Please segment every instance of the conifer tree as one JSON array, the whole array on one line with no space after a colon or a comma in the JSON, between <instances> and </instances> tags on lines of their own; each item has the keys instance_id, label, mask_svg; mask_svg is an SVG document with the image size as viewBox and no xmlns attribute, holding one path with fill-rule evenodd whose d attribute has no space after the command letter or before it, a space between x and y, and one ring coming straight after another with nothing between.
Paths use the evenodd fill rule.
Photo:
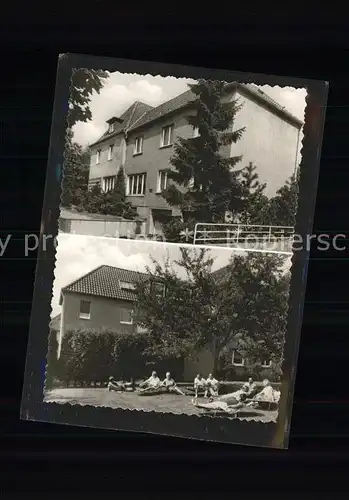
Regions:
<instances>
[{"instance_id":1,"label":"conifer tree","mask_svg":"<svg viewBox=\"0 0 349 500\"><path fill-rule=\"evenodd\" d=\"M61 205L68 208L72 206L81 206L85 200L88 187L90 156L89 151L84 149L79 145L73 141L72 132L68 130L66 141L65 158L64 163L62 183L61 201Z\"/></svg>"},{"instance_id":2,"label":"conifer tree","mask_svg":"<svg viewBox=\"0 0 349 500\"><path fill-rule=\"evenodd\" d=\"M260 183L258 173L256 172L257 168L251 161L248 166L244 168L241 175L242 181L242 198L243 202L241 214L239 214L239 221L244 224L263 224L265 212L268 208L269 201L267 197L264 193L266 187L266 183Z\"/></svg>"},{"instance_id":3,"label":"conifer tree","mask_svg":"<svg viewBox=\"0 0 349 500\"><path fill-rule=\"evenodd\" d=\"M270 199L267 215L268 220L268 224L283 226L295 226L298 199L299 181L299 173L298 173L290 177L282 187L277 191L276 196Z\"/></svg>"},{"instance_id":4,"label":"conifer tree","mask_svg":"<svg viewBox=\"0 0 349 500\"><path fill-rule=\"evenodd\" d=\"M180 209L185 219L198 222L223 222L226 211L240 212L242 188L238 170L233 170L242 157L226 157L222 155L222 149L236 142L241 138L244 128L231 131L235 116L240 108L236 101L227 101L227 87L224 82L199 80L195 85L189 85L196 98L193 104L195 114L188 116L188 123L200 132L196 138L179 138L174 147L174 154L171 160L172 169L168 171L168 179L173 181L164 192L163 196L170 205Z\"/></svg>"}]
</instances>

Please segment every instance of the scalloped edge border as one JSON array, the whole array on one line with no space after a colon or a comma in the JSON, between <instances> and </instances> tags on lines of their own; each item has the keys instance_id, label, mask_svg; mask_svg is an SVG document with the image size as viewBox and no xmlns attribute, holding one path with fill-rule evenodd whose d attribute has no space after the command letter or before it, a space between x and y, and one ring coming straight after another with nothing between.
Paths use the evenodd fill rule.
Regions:
<instances>
[{"instance_id":1,"label":"scalloped edge border","mask_svg":"<svg viewBox=\"0 0 349 500\"><path fill-rule=\"evenodd\" d=\"M71 78L74 69L104 69L105 71L139 75L197 79L202 78L213 81L236 81L240 83L283 88L305 88L307 92L304 114L303 136L300 151L301 160L299 164L300 176L297 201L296 232L301 235L303 231L297 231L304 223L301 209L309 195L305 188L307 174L312 183L313 196L305 214L308 232L312 228L326 103L329 83L305 79L193 67L151 62L107 58L72 54L59 54L55 99L51 131L49 156L40 237L45 233L58 236L58 220L60 212L61 183L63 179L67 126L66 128L67 109L70 92ZM45 351L43 373L36 370L43 356L39 353L38 363L34 359L34 336L39 324L48 332L51 310L52 287L55 276L55 247L48 252L39 251L34 288L34 296L21 409L21 419L57 422L54 418L48 418L49 410L45 409L46 418L40 417L42 407L46 405L53 407L62 405L54 402L47 403L42 399L45 388L48 334L39 349ZM240 444L285 448L288 444L301 323L306 281L306 268L310 252L303 251L292 255L288 326L285 341L281 395L277 420L273 427L273 431L266 442L254 442L231 438L225 441ZM177 418L198 417L194 415L137 410L124 410L120 408L120 412L156 415L173 415ZM118 409L78 404L63 403L64 407L79 408L90 408L94 412L109 410L115 413ZM86 424L70 421L70 425L102 426L92 422L100 419L92 415ZM198 420L217 420L231 421L226 417L208 417L200 416ZM299 283L295 271L295 265L303 264ZM42 314L41 301L48 302L46 316ZM34 385L31 379L40 376L41 384ZM208 436L206 431L205 436L193 438L218 441ZM269 427L269 423L262 422L258 419L252 422L262 423L263 427ZM301 253L305 256L302 261L297 262L297 257ZM246 423L246 419L240 417L233 420ZM144 432L143 425L138 425L138 432ZM180 437L194 437L181 432ZM156 434L178 435L159 431ZM130 67L137 67L137 71L126 70ZM50 232L43 230L50 227L55 230ZM301 290L295 293L298 284ZM122 425L113 428L122 430ZM68 423L66 419L60 423ZM102 425L104 429L110 425ZM295 305L298 315L294 311ZM290 355L285 354L288 349ZM38 396L38 388L41 400Z\"/></svg>"}]
</instances>

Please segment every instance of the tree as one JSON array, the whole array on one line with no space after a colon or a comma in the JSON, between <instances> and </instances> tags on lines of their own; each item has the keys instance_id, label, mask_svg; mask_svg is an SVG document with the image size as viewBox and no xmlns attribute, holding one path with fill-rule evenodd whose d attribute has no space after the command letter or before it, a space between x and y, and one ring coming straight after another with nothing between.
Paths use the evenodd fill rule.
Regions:
<instances>
[{"instance_id":1,"label":"tree","mask_svg":"<svg viewBox=\"0 0 349 500\"><path fill-rule=\"evenodd\" d=\"M277 191L276 196L270 199L268 210L266 214L268 220L268 224L274 225L291 226L295 227L299 185L299 172L295 175L291 176L281 188Z\"/></svg>"},{"instance_id":2,"label":"tree","mask_svg":"<svg viewBox=\"0 0 349 500\"><path fill-rule=\"evenodd\" d=\"M45 388L48 389L52 388L55 378L59 378L59 374L57 354L58 352L57 331L50 329L48 341L48 349L46 361L47 361L46 369L46 373Z\"/></svg>"},{"instance_id":3,"label":"tree","mask_svg":"<svg viewBox=\"0 0 349 500\"><path fill-rule=\"evenodd\" d=\"M238 313L235 325L239 353L253 363L267 359L279 364L282 357L286 331L290 283L290 273L286 270L287 256L275 254L249 253L246 257L237 256L230 265L230 272L236 287L236 293L234 297L234 310Z\"/></svg>"},{"instance_id":4,"label":"tree","mask_svg":"<svg viewBox=\"0 0 349 500\"><path fill-rule=\"evenodd\" d=\"M244 224L263 224L263 218L266 210L268 210L269 202L268 198L264 193L266 187L266 183L260 183L258 174L256 171L257 168L251 161L248 166L241 172L242 182L242 210L239 216L239 221Z\"/></svg>"},{"instance_id":5,"label":"tree","mask_svg":"<svg viewBox=\"0 0 349 500\"><path fill-rule=\"evenodd\" d=\"M84 69L74 69L72 74L70 90L69 108L67 120L68 124L68 128L72 128L77 122L86 122L92 120L92 114L89 106L91 98L94 92L99 94L106 80L109 76L108 72L100 70Z\"/></svg>"},{"instance_id":6,"label":"tree","mask_svg":"<svg viewBox=\"0 0 349 500\"><path fill-rule=\"evenodd\" d=\"M84 205L86 199L88 188L90 157L89 151L83 148L72 140L72 132L68 131L67 135L64 166L62 184L61 203L63 207L70 207L73 205L82 208Z\"/></svg>"},{"instance_id":7,"label":"tree","mask_svg":"<svg viewBox=\"0 0 349 500\"><path fill-rule=\"evenodd\" d=\"M119 169L116 179L114 188L112 190L102 194L101 201L98 211L101 213L109 215L113 215L131 219L136 218L137 212L130 202L126 201L125 177L122 165Z\"/></svg>"},{"instance_id":8,"label":"tree","mask_svg":"<svg viewBox=\"0 0 349 500\"><path fill-rule=\"evenodd\" d=\"M245 256L235 256L220 278L211 272L213 261L206 248L199 251L181 248L181 259L171 264L168 260L163 267L154 260L154 270L148 269L149 280L139 284L136 318L137 323L149 331L150 348L149 352L160 357L193 357L203 347L209 346L213 356L214 371L218 370L222 355L232 342L239 338L239 347L249 354L252 359L269 355L274 359L280 356L284 338L288 283L282 274L283 257L258 253ZM154 293L154 282L164 287L165 293ZM186 279L179 278L174 268L174 264L180 268Z\"/></svg>"},{"instance_id":9,"label":"tree","mask_svg":"<svg viewBox=\"0 0 349 500\"><path fill-rule=\"evenodd\" d=\"M232 132L228 131L232 125L236 114L240 108L235 101L224 100L227 94L227 88L225 82L200 80L195 84L189 86L196 97L193 103L195 114L187 117L188 123L199 131L199 136L190 139L179 138L174 147L174 154L170 161L173 169L168 170L168 179L172 181L162 195L170 205L180 208L185 221L192 225L196 222L224 222L224 215L227 210L240 211L242 188L239 178L239 172L233 170L242 157L223 157L221 148L230 147L231 143L236 143L242 135L244 129L239 129Z\"/></svg>"}]
</instances>

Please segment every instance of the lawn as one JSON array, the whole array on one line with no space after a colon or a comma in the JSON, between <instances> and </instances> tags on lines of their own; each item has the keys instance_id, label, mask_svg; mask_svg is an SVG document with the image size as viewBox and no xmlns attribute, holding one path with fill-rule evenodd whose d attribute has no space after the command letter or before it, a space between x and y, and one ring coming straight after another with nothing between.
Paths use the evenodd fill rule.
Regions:
<instances>
[{"instance_id":1,"label":"lawn","mask_svg":"<svg viewBox=\"0 0 349 500\"><path fill-rule=\"evenodd\" d=\"M97 406L102 407L121 408L129 410L134 410L134 409L167 413L171 412L176 414L197 415L202 415L206 413L202 410L197 408L193 405L189 396L184 396L167 394L152 396L141 396L135 393L122 393L110 392L104 388L89 388L85 389L79 388L66 388L62 389L56 389L46 392L44 401L50 403L54 402L61 404L67 403L72 404ZM275 420L277 412L265 411L256 411L252 416L250 412L240 416L248 420L256 420L271 421Z\"/></svg>"}]
</instances>

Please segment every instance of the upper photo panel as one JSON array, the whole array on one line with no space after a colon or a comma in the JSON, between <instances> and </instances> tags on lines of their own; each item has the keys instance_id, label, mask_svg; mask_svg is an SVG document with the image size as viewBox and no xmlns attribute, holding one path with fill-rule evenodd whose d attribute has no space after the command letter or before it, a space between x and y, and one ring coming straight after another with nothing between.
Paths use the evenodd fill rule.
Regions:
<instances>
[{"instance_id":1,"label":"upper photo panel","mask_svg":"<svg viewBox=\"0 0 349 500\"><path fill-rule=\"evenodd\" d=\"M200 80L82 69L75 69L73 73L70 90L70 112L68 118L59 225L60 232L133 239L148 239L171 243L226 246L238 248L291 253L295 227L299 173L307 92L305 88L282 87L247 83Z\"/></svg>"}]
</instances>

